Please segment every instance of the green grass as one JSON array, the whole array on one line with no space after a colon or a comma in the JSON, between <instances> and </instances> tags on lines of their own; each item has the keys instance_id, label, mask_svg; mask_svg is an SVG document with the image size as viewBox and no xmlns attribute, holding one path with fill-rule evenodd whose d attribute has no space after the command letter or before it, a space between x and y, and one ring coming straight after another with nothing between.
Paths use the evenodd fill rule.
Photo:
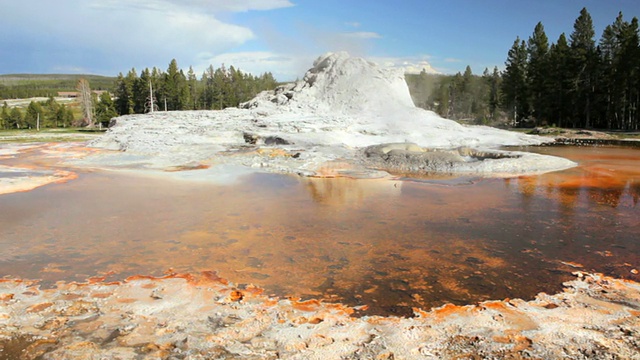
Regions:
<instances>
[{"instance_id":1,"label":"green grass","mask_svg":"<svg viewBox=\"0 0 640 360\"><path fill-rule=\"evenodd\" d=\"M72 142L85 141L100 136L101 132L92 132L79 128L57 128L55 129L42 129L39 131L33 129L25 130L0 130L0 143L22 143L45 142Z\"/></svg>"},{"instance_id":2,"label":"green grass","mask_svg":"<svg viewBox=\"0 0 640 360\"><path fill-rule=\"evenodd\" d=\"M610 134L620 139L640 139L640 132L611 132L608 134Z\"/></svg>"}]
</instances>

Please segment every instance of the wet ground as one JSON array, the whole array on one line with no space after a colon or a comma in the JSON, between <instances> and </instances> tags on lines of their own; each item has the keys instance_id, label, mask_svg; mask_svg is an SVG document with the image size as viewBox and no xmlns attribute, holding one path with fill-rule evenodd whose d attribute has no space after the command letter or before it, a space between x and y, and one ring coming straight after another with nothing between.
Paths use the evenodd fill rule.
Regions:
<instances>
[{"instance_id":1,"label":"wet ground","mask_svg":"<svg viewBox=\"0 0 640 360\"><path fill-rule=\"evenodd\" d=\"M242 286L252 283L265 288L268 294L339 301L352 306L367 305L366 314L410 315L412 306L427 308L447 303L464 304L486 300L518 297L528 299L540 292L556 293L573 270L593 271L637 281L640 264L640 150L621 148L548 147L529 150L566 157L581 163L580 167L546 175L506 179L447 178L382 180L316 179L270 174L252 174L233 185L218 185L104 172L78 172L79 178L64 184L51 184L28 192L0 195L0 276L40 279L46 287L60 280L84 280L90 277L108 275L107 279L122 279L129 275L214 270L221 276ZM43 162L40 151L31 151L12 159L3 159L3 164Z\"/></svg>"}]
</instances>

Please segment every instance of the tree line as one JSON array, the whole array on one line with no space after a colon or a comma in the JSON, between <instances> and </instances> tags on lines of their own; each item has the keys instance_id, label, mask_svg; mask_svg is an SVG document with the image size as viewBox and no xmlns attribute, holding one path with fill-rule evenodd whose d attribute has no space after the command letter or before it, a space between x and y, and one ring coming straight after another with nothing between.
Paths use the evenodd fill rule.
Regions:
<instances>
[{"instance_id":1,"label":"tree line","mask_svg":"<svg viewBox=\"0 0 640 360\"><path fill-rule=\"evenodd\" d=\"M424 72L417 74L409 74L405 76L415 105L419 107L434 111L443 117L460 121L478 124L488 124L504 115L501 111L499 98L500 94L501 75L496 67L491 73L487 68L481 77L473 74L470 66L466 66L464 74L460 73L452 75L428 74Z\"/></svg>"},{"instance_id":2,"label":"tree line","mask_svg":"<svg viewBox=\"0 0 640 360\"><path fill-rule=\"evenodd\" d=\"M585 7L574 23L572 33L567 37L563 32L555 43L550 44L542 23L537 24L532 34L526 41L517 37L507 55L504 71L485 69L482 76L473 75L469 66L463 74L441 76L424 74L407 77L410 89L427 89L419 97L413 96L416 105L435 111L442 116L454 119L465 119L479 123L491 123L501 119L517 126L554 126L578 128L594 128L618 130L640 130L640 46L638 20L635 16L631 21L626 21L620 12L614 22L605 28L597 43L592 18Z\"/></svg>"},{"instance_id":3,"label":"tree line","mask_svg":"<svg viewBox=\"0 0 640 360\"><path fill-rule=\"evenodd\" d=\"M3 103L0 114L0 129L33 129L39 126L44 128L65 127L69 127L74 125L74 116L72 108L63 104L58 103L52 96L48 100L40 102L35 101L31 101L25 110L21 111L18 107L9 107L6 101Z\"/></svg>"},{"instance_id":4,"label":"tree line","mask_svg":"<svg viewBox=\"0 0 640 360\"><path fill-rule=\"evenodd\" d=\"M227 68L223 65L219 68L215 68L211 65L205 70L199 80L191 66L186 74L178 66L175 59L170 62L166 73L156 68L150 69L146 68L138 75L135 69L131 69L126 76L120 73L117 78L114 92L115 98L115 110L120 115L148 112L155 109L164 110L217 110L237 106L242 102L249 100L262 91L275 88L278 83L270 72L257 76L244 72L231 66Z\"/></svg>"},{"instance_id":5,"label":"tree line","mask_svg":"<svg viewBox=\"0 0 640 360\"><path fill-rule=\"evenodd\" d=\"M36 97L47 97L57 96L58 92L70 91L74 91L80 78L86 79L91 83L93 90L105 90L112 91L114 83L114 77L101 76L97 75L33 74L11 74L7 75L0 75L0 100L9 99L22 99Z\"/></svg>"},{"instance_id":6,"label":"tree line","mask_svg":"<svg viewBox=\"0 0 640 360\"><path fill-rule=\"evenodd\" d=\"M191 66L186 75L178 66L175 59L170 62L167 71L146 68L138 75L135 69L131 69L124 77L121 72L116 79L110 82L113 95L105 91L99 95L91 94L88 78L81 77L76 80L76 88L80 104L67 105L58 103L51 94L56 92L57 88L46 87L49 79L29 80L24 84L23 76L11 75L5 82L14 82L8 86L2 85L8 94L22 94L24 89L30 89L27 93L31 96L46 94L50 98L45 101L33 101L24 109L9 107L5 101L0 112L0 129L27 129L39 126L45 128L79 126L108 125L111 118L121 115L148 112L152 110L216 110L234 106L251 99L261 91L275 88L278 84L272 74L268 72L258 76L243 72L233 66L216 68L210 65L198 80ZM104 87L103 77L99 77L99 88ZM82 113L74 117L74 110L78 113L79 107Z\"/></svg>"}]
</instances>

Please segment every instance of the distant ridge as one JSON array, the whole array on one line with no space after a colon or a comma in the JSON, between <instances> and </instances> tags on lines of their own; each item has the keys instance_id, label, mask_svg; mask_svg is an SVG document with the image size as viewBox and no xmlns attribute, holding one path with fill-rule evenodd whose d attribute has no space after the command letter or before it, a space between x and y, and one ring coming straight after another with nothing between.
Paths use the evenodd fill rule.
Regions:
<instances>
[{"instance_id":1,"label":"distant ridge","mask_svg":"<svg viewBox=\"0 0 640 360\"><path fill-rule=\"evenodd\" d=\"M115 86L116 77L111 77L98 75L82 74L4 74L0 75L0 99L13 99L56 96L60 92L75 91L79 79L83 78L89 81L92 90L103 90L112 92Z\"/></svg>"},{"instance_id":2,"label":"distant ridge","mask_svg":"<svg viewBox=\"0 0 640 360\"><path fill-rule=\"evenodd\" d=\"M31 80L77 80L81 78L84 78L90 81L93 79L95 80L110 81L115 81L116 77L115 76L111 77L107 76L86 74L33 74L21 73L19 74L0 74L0 83L7 85L12 85L12 83Z\"/></svg>"}]
</instances>

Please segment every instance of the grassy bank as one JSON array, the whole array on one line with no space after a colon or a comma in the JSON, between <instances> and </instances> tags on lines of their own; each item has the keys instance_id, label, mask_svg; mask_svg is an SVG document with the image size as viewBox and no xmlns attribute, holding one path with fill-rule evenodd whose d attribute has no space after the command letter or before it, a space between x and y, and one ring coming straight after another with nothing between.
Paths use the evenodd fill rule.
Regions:
<instances>
[{"instance_id":1,"label":"grassy bank","mask_svg":"<svg viewBox=\"0 0 640 360\"><path fill-rule=\"evenodd\" d=\"M27 130L0 130L0 143L11 143L40 142L69 142L86 141L100 136L103 132L95 131L88 131L82 128L67 128L59 129L42 129L39 131L33 129Z\"/></svg>"}]
</instances>

